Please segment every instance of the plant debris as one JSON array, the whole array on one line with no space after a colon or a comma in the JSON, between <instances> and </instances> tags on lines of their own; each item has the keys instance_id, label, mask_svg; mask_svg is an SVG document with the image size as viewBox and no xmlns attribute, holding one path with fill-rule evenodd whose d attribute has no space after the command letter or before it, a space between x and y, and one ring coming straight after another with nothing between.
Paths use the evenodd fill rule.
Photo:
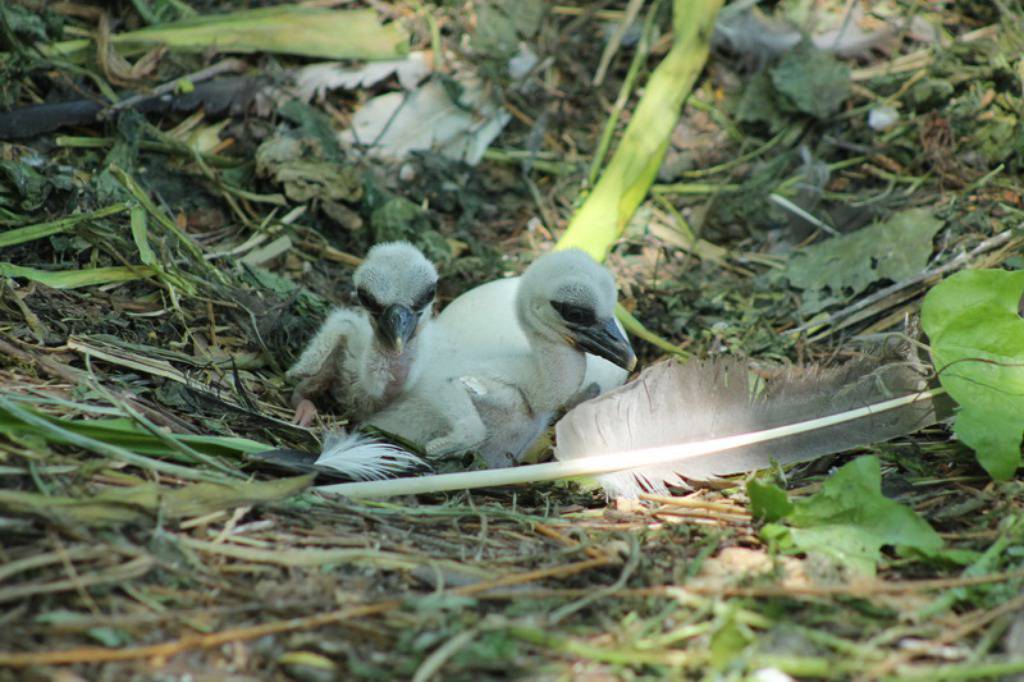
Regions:
<instances>
[{"instance_id":1,"label":"plant debris","mask_svg":"<svg viewBox=\"0 0 1024 682\"><path fill-rule=\"evenodd\" d=\"M226 679L1009 679L1024 672L1024 488L1014 476L1020 461L1019 390L997 402L987 389L1019 385L1020 280L1024 16L1014 3L729 3L701 0L542 3L509 1L279 4L256 8L230 0L48 3L0 2L0 358L0 679ZM517 272L565 236L608 260L644 361L673 351L804 365L856 360L854 337L913 333L919 309L942 384L961 406L955 422L798 466L607 504L594 482L555 483L373 501L338 498L310 491L311 478L274 471L260 454L270 450L316 454L322 431L344 425L331 414L312 432L292 426L284 372L331 306L351 302L351 271L376 240L408 238L438 264L442 304L480 282ZM1004 329L1014 345L995 343L990 323Z\"/></svg>"}]
</instances>

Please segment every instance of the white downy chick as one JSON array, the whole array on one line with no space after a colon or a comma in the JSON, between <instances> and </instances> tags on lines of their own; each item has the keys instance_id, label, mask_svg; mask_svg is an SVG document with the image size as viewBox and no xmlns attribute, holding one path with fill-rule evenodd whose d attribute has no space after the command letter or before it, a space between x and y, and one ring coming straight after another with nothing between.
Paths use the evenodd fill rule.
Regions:
<instances>
[{"instance_id":1,"label":"white downy chick","mask_svg":"<svg viewBox=\"0 0 1024 682\"><path fill-rule=\"evenodd\" d=\"M416 381L422 368L422 359L429 350L437 281L437 271L417 248L406 242L389 242L373 246L353 276L360 307L339 307L332 311L295 364L288 371L287 376L297 382L291 399L296 410L294 421L304 426L311 424L316 415L314 401L333 400L333 407L350 420L359 421L385 406Z\"/></svg>"},{"instance_id":2,"label":"white downy chick","mask_svg":"<svg viewBox=\"0 0 1024 682\"><path fill-rule=\"evenodd\" d=\"M581 250L568 250L545 255L532 264L522 276L516 296L515 317L528 342L525 352L518 343L466 343L470 329L460 323L436 324L435 346L418 382L394 402L367 419L365 423L416 444L432 456L453 455L476 450L491 467L516 464L530 444L548 426L555 413L578 394L587 368L586 351L602 357L630 370L637 360L631 347L614 320L616 289L612 275ZM344 471L350 454L343 449L327 449L317 463Z\"/></svg>"}]
</instances>

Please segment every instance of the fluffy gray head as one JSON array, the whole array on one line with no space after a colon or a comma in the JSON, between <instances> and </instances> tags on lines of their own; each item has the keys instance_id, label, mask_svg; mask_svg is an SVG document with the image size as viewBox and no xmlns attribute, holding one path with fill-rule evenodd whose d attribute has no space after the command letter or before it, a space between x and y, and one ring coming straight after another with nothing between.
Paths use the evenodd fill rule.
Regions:
<instances>
[{"instance_id":1,"label":"fluffy gray head","mask_svg":"<svg viewBox=\"0 0 1024 682\"><path fill-rule=\"evenodd\" d=\"M407 242L392 242L375 245L353 275L359 301L369 314L380 347L390 353L401 353L420 327L431 317L437 282L437 271L420 251Z\"/></svg>"},{"instance_id":2,"label":"fluffy gray head","mask_svg":"<svg viewBox=\"0 0 1024 682\"><path fill-rule=\"evenodd\" d=\"M435 267L418 249L408 242L398 241L378 244L371 248L364 261L354 272L354 281L361 303L370 310L375 307L384 308L393 305L401 305L419 313L433 302L438 277Z\"/></svg>"},{"instance_id":3,"label":"fluffy gray head","mask_svg":"<svg viewBox=\"0 0 1024 682\"><path fill-rule=\"evenodd\" d=\"M525 332L535 334L553 343L559 343L600 356L630 371L635 367L636 357L629 343L616 324L614 313L617 296L615 281L609 271L598 264L585 252L578 250L567 250L544 255L527 269L522 277L517 298L517 316Z\"/></svg>"},{"instance_id":4,"label":"fluffy gray head","mask_svg":"<svg viewBox=\"0 0 1024 682\"><path fill-rule=\"evenodd\" d=\"M596 320L608 319L613 317L617 294L615 282L610 272L581 250L572 249L545 254L528 267L522 276L517 304L519 319L524 328L533 330L552 340L564 338L567 321L560 310L576 310L579 316L589 316Z\"/></svg>"}]
</instances>

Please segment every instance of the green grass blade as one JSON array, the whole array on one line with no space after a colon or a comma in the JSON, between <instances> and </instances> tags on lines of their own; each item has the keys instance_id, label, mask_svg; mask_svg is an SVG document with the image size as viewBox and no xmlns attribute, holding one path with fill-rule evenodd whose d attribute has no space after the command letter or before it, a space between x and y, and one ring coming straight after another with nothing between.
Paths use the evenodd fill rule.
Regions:
<instances>
[{"instance_id":1,"label":"green grass blade","mask_svg":"<svg viewBox=\"0 0 1024 682\"><path fill-rule=\"evenodd\" d=\"M131 208L130 217L130 223L133 240L139 253L141 262L145 265L159 267L156 257L148 241L147 216L145 209L140 205L136 205Z\"/></svg>"},{"instance_id":2,"label":"green grass blade","mask_svg":"<svg viewBox=\"0 0 1024 682\"><path fill-rule=\"evenodd\" d=\"M83 270L48 271L15 265L8 262L0 262L0 275L28 279L55 289L69 289L137 280L156 275L154 268L146 266L125 266L92 268Z\"/></svg>"},{"instance_id":3,"label":"green grass blade","mask_svg":"<svg viewBox=\"0 0 1024 682\"><path fill-rule=\"evenodd\" d=\"M69 230L82 223L97 219L111 216L124 211L128 208L128 204L119 203L88 213L76 214L57 220L9 230L0 234L0 247L6 247L31 241Z\"/></svg>"},{"instance_id":4,"label":"green grass blade","mask_svg":"<svg viewBox=\"0 0 1024 682\"><path fill-rule=\"evenodd\" d=\"M69 444L121 461L146 469L158 471L190 480L211 480L217 482L223 480L223 475L217 474L143 456L124 447L76 432L68 421L42 414L17 404L14 400L0 396L0 432L15 432L19 434L31 433L48 441Z\"/></svg>"},{"instance_id":5,"label":"green grass blade","mask_svg":"<svg viewBox=\"0 0 1024 682\"><path fill-rule=\"evenodd\" d=\"M648 329L636 318L620 304L617 304L616 311L616 316L628 333L633 336L642 339L663 350L681 357L689 357L690 353L664 339Z\"/></svg>"}]
</instances>

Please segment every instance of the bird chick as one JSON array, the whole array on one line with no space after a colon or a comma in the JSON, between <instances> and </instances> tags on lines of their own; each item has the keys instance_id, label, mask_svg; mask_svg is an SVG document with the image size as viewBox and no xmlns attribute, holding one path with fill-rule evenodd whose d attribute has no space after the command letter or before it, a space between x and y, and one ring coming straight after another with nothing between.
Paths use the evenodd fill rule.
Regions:
<instances>
[{"instance_id":1,"label":"bird chick","mask_svg":"<svg viewBox=\"0 0 1024 682\"><path fill-rule=\"evenodd\" d=\"M328 401L349 420L359 421L387 405L418 379L426 349L430 343L430 331L438 276L435 267L411 244L402 241L379 244L370 249L363 263L356 270L353 278L359 307L338 307L332 311L297 361L287 372L288 377L297 382L292 395L295 422L303 426L310 425L318 412L313 401Z\"/></svg>"},{"instance_id":2,"label":"bird chick","mask_svg":"<svg viewBox=\"0 0 1024 682\"><path fill-rule=\"evenodd\" d=\"M555 413L578 394L587 369L586 351L604 358L629 371L637 361L632 349L615 322L616 287L611 274L582 251L570 250L546 254L529 267L522 277L515 298L514 316L529 344L525 352L517 344L489 343L478 345L465 342L468 330L462 322L436 323L437 342L421 378L405 395L366 420L369 424L422 446L431 457L477 451L490 467L516 464L529 446L549 424Z\"/></svg>"},{"instance_id":3,"label":"bird chick","mask_svg":"<svg viewBox=\"0 0 1024 682\"><path fill-rule=\"evenodd\" d=\"M464 293L446 306L439 314L436 321L440 327L459 329L460 342L465 345L500 345L516 353L528 352L529 344L526 336L519 324L515 313L516 297L522 276L515 276L484 283ZM588 354L586 374L579 393L574 397L573 402L582 402L624 384L630 373L617 365L596 355ZM621 323L618 328L624 333Z\"/></svg>"}]
</instances>

